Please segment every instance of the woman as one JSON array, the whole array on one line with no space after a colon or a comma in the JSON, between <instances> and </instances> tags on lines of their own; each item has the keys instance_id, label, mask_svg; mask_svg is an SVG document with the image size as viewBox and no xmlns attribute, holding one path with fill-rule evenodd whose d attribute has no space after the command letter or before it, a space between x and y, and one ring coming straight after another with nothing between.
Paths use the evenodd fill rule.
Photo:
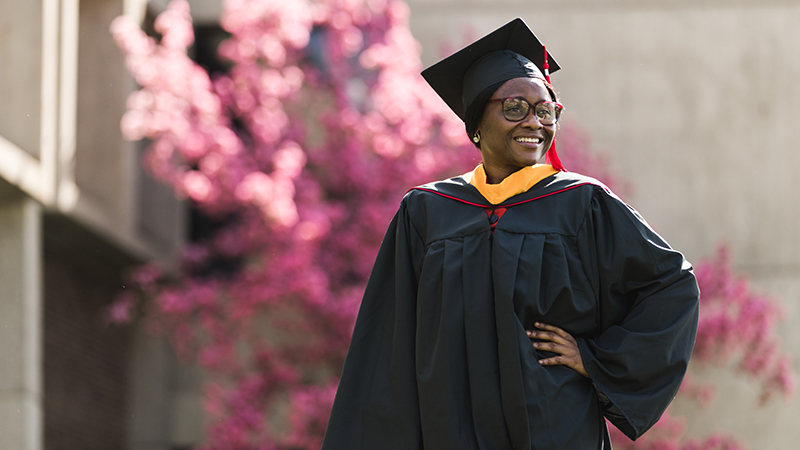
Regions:
<instances>
[{"instance_id":1,"label":"woman","mask_svg":"<svg viewBox=\"0 0 800 450\"><path fill-rule=\"evenodd\" d=\"M653 231L639 215L596 180L563 171L551 153L553 165L539 164L552 149L561 106L540 68L548 65L543 47L519 18L423 72L426 79L466 124L468 135L480 150L483 163L470 174L412 189L405 197L386 234L364 296L323 445L324 450L456 449L505 450L610 449L604 416L633 440L654 424L677 392L690 356L696 330L699 292L689 264Z\"/></svg>"}]
</instances>

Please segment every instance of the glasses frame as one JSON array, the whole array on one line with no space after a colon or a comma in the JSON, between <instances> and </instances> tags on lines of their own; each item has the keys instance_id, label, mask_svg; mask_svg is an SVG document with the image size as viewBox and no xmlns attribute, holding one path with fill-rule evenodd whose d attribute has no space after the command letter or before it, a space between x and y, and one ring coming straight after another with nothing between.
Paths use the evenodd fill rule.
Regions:
<instances>
[{"instance_id":1,"label":"glasses frame","mask_svg":"<svg viewBox=\"0 0 800 450\"><path fill-rule=\"evenodd\" d=\"M519 119L509 119L506 115L505 109L503 107L502 112L505 119L511 122L521 122L527 118L531 111L533 111L537 121L541 122L537 115L536 117L535 110L537 105L545 103L550 103L556 105L556 118L552 125L541 124L545 126L554 126L560 120L560 116L564 109L564 106L558 102L545 100L531 104L525 99L521 97L507 97L505 98L490 99L488 103L501 102L501 108L504 101L509 100L519 100L529 105L526 115Z\"/></svg>"}]
</instances>

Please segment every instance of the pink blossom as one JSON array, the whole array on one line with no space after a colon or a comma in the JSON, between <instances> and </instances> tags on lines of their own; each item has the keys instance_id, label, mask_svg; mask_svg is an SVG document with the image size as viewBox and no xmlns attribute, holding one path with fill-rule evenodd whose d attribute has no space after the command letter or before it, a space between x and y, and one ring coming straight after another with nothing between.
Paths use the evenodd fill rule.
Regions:
<instances>
[{"instance_id":1,"label":"pink blossom","mask_svg":"<svg viewBox=\"0 0 800 450\"><path fill-rule=\"evenodd\" d=\"M695 347L694 358L704 363L725 363L732 359L738 360L737 368L761 384L763 401L767 399L776 391L788 396L793 390L793 375L779 362L786 358L782 353L775 327L783 312L781 307L760 294L752 291L749 282L744 278L733 273L727 247L722 246L718 251L716 258L698 265L696 272L701 291L701 315ZM747 340L740 339L742 335L750 336ZM787 381L775 383L779 379Z\"/></svg>"},{"instance_id":2,"label":"pink blossom","mask_svg":"<svg viewBox=\"0 0 800 450\"><path fill-rule=\"evenodd\" d=\"M129 280L133 287L148 293L152 293L156 288L156 284L163 275L163 270L159 265L155 263L143 265L131 271L126 278Z\"/></svg>"},{"instance_id":3,"label":"pink blossom","mask_svg":"<svg viewBox=\"0 0 800 450\"><path fill-rule=\"evenodd\" d=\"M191 271L199 267L207 261L209 256L209 250L206 246L195 244L188 244L182 249L181 256L181 262L186 270Z\"/></svg>"},{"instance_id":4,"label":"pink blossom","mask_svg":"<svg viewBox=\"0 0 800 450\"><path fill-rule=\"evenodd\" d=\"M376 135L373 140L373 145L376 153L382 156L395 158L399 156L403 153L405 146L401 138L396 135Z\"/></svg>"},{"instance_id":5,"label":"pink blossom","mask_svg":"<svg viewBox=\"0 0 800 450\"><path fill-rule=\"evenodd\" d=\"M160 293L156 299L157 304L164 313L169 314L183 314L191 310L194 306L193 302L186 294L174 289L166 290Z\"/></svg>"},{"instance_id":6,"label":"pink blossom","mask_svg":"<svg viewBox=\"0 0 800 450\"><path fill-rule=\"evenodd\" d=\"M137 303L135 294L131 291L127 290L119 293L111 304L105 309L104 316L104 321L109 324L128 324L133 318L133 309Z\"/></svg>"},{"instance_id":7,"label":"pink blossom","mask_svg":"<svg viewBox=\"0 0 800 450\"><path fill-rule=\"evenodd\" d=\"M160 14L155 22L154 26L156 30L163 35L161 44L164 48L175 51L185 51L194 41L194 36L191 25L191 21L188 3L184 0L172 0L164 13Z\"/></svg>"},{"instance_id":8,"label":"pink blossom","mask_svg":"<svg viewBox=\"0 0 800 450\"><path fill-rule=\"evenodd\" d=\"M206 201L213 194L214 189L208 177L201 172L195 171L189 171L184 174L183 187L186 193L194 200L200 202Z\"/></svg>"},{"instance_id":9,"label":"pink blossom","mask_svg":"<svg viewBox=\"0 0 800 450\"><path fill-rule=\"evenodd\" d=\"M272 158L274 166L274 170L279 176L291 179L296 178L301 172L307 161L305 154L297 143L290 141L285 141L282 145L274 154Z\"/></svg>"},{"instance_id":10,"label":"pink blossom","mask_svg":"<svg viewBox=\"0 0 800 450\"><path fill-rule=\"evenodd\" d=\"M124 114L121 120L121 128L124 138L131 141L137 141L147 136L151 120L152 122L151 114L148 112L143 110L131 109Z\"/></svg>"}]
</instances>

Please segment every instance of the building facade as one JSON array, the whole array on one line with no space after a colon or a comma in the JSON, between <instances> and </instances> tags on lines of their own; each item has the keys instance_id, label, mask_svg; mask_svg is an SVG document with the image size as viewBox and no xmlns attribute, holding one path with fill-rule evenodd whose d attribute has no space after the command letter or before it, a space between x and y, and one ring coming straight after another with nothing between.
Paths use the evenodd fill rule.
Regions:
<instances>
[{"instance_id":1,"label":"building facade","mask_svg":"<svg viewBox=\"0 0 800 450\"><path fill-rule=\"evenodd\" d=\"M0 1L0 154L0 343L0 448L25 450L130 448L132 386L137 382L132 362L136 349L147 343L140 333L105 326L100 312L124 286L121 274L130 264L151 260L171 261L184 239L184 208L169 191L145 175L140 165L140 145L123 142L119 122L133 83L108 30L110 21L119 14L143 15L144 3L127 0L51 0L24 2Z\"/></svg>"}]
</instances>

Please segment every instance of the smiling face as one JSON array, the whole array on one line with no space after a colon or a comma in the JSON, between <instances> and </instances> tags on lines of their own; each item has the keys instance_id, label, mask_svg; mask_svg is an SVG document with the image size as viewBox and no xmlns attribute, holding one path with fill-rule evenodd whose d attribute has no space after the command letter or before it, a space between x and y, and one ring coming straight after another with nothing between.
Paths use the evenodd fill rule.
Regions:
<instances>
[{"instance_id":1,"label":"smiling face","mask_svg":"<svg viewBox=\"0 0 800 450\"><path fill-rule=\"evenodd\" d=\"M524 167L536 164L543 159L554 139L556 125L543 126L532 111L521 121L515 123L504 118L501 102L488 102L477 129L480 133L480 148L488 183L497 184L510 174ZM554 101L542 80L535 78L515 78L506 82L492 95L492 99L513 97L525 99L531 105L543 101Z\"/></svg>"}]
</instances>

